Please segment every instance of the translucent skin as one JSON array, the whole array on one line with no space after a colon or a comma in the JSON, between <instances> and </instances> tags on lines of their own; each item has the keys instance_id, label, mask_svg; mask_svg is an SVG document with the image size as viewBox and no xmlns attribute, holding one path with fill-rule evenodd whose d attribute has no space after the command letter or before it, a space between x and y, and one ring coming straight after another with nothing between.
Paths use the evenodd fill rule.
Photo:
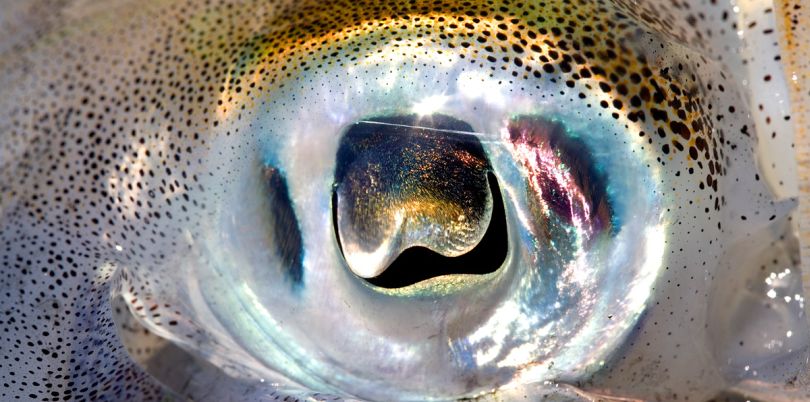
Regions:
<instances>
[{"instance_id":1,"label":"translucent skin","mask_svg":"<svg viewBox=\"0 0 810 402\"><path fill-rule=\"evenodd\" d=\"M805 357L808 340L794 215L801 181L792 155L793 123L808 120L801 88L805 10L792 4L702 2L675 7L666 2L461 2L449 1L134 2L1 4L0 35L0 317L0 399L155 400L171 394L198 400L326 397L312 392L371 399L535 398L552 393L567 399L600 395L644 399L706 399L729 392L767 399L807 398ZM504 185L511 228L511 268L481 282L451 281L418 296L372 292L344 270L329 224L329 189L337 139L344 126L372 114L398 113L440 94L447 101L430 109L463 118L493 143L486 148ZM553 117L579 136L611 179L625 232L606 238L601 261L559 270L548 288L520 284L520 278L537 278L528 227L539 220L526 201L533 194L519 181L533 159L498 130L505 119L524 115ZM294 291L277 271L284 266L264 251L284 240L270 229L254 168L259 164L277 166L284 175L304 246L301 288ZM522 352L487 360L492 343ZM569 310L554 316L555 301ZM554 262L563 253L541 256Z\"/></svg>"}]
</instances>

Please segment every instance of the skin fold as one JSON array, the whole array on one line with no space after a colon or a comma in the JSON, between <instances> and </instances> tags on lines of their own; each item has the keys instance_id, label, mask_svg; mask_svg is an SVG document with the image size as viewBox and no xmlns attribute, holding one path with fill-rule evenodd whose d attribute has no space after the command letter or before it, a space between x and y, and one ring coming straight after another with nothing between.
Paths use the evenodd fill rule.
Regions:
<instances>
[{"instance_id":1,"label":"skin fold","mask_svg":"<svg viewBox=\"0 0 810 402\"><path fill-rule=\"evenodd\" d=\"M797 1L503 1L497 0L271 1L0 1L0 400L538 400L712 400L807 400L810 330L805 312L807 244L808 126L809 8ZM407 287L382 289L365 281L410 246L424 246L448 258L470 251L484 236L499 201L508 244L499 266L484 275L448 275ZM400 154L379 137L378 132L396 133Z\"/></svg>"}]
</instances>

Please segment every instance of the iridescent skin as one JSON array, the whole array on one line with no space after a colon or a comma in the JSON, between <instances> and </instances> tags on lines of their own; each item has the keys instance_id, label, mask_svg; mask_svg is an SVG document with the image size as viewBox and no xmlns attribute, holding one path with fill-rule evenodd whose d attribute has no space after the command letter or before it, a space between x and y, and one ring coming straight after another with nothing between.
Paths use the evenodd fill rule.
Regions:
<instances>
[{"instance_id":1,"label":"iridescent skin","mask_svg":"<svg viewBox=\"0 0 810 402\"><path fill-rule=\"evenodd\" d=\"M303 1L210 3L192 1L3 4L0 31L0 198L0 398L153 399L168 395L204 400L314 397L312 391L363 399L445 400L466 397L504 399L606 395L643 399L707 399L726 392L753 396L806 398L808 329L804 311L794 214L800 179L792 157L793 123L808 121L800 77L806 77L806 11L789 5L746 0L735 5L599 2ZM497 272L479 277L449 276L390 292L370 286L346 264L331 223L336 153L345 127L373 116L446 114L470 124L500 183L508 224L509 254ZM392 202L385 192L374 213L406 204L423 224L406 229L413 232L452 223L424 206L436 200L407 190ZM571 139L570 146L554 147L539 126Z\"/></svg>"}]
</instances>

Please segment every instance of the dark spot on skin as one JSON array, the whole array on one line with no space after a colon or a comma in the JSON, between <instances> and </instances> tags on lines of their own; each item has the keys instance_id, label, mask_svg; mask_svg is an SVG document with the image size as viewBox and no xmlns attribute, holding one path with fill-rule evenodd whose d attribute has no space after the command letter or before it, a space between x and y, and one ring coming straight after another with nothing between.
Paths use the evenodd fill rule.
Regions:
<instances>
[{"instance_id":1,"label":"dark spot on skin","mask_svg":"<svg viewBox=\"0 0 810 402\"><path fill-rule=\"evenodd\" d=\"M270 247L274 248L276 254L282 262L281 266L287 279L297 288L303 286L303 243L297 218L293 209L286 180L278 169L271 167L264 167L264 176L266 188L267 205L271 209L267 212L272 216L273 224L269 225L274 233L274 239Z\"/></svg>"}]
</instances>

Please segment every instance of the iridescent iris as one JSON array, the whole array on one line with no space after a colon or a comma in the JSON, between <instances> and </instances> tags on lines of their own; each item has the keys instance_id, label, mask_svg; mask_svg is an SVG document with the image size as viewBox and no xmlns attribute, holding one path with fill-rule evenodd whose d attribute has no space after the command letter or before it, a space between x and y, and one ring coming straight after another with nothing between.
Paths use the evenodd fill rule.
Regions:
<instances>
[{"instance_id":1,"label":"iridescent iris","mask_svg":"<svg viewBox=\"0 0 810 402\"><path fill-rule=\"evenodd\" d=\"M550 244L560 244L554 239L564 232L554 231L557 226L567 228L582 248L604 231L610 231L612 218L605 188L607 182L603 174L596 167L587 145L567 132L562 124L535 117L521 117L511 121L508 130L508 138L516 158L526 171L530 210L535 217L533 225L538 236L548 240Z\"/></svg>"}]
</instances>

